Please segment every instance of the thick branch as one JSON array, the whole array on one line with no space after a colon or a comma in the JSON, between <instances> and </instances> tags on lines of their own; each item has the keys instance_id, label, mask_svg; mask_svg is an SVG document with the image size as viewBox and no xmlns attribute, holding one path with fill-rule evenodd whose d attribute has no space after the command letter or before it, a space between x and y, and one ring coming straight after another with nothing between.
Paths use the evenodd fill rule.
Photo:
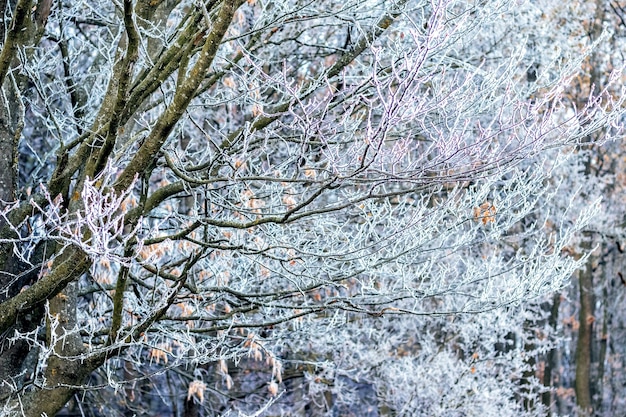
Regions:
<instances>
[{"instance_id":1,"label":"thick branch","mask_svg":"<svg viewBox=\"0 0 626 417\"><path fill-rule=\"evenodd\" d=\"M140 41L139 35L135 27L133 16L133 8L131 0L124 0L124 21L127 38L127 46L117 83L117 93L115 101L108 125L108 130L105 141L100 151L93 170L87 170L87 175L93 177L101 171L114 147L117 134L117 130L120 125L122 111L126 104L129 86L135 62L137 61Z\"/></svg>"},{"instance_id":2,"label":"thick branch","mask_svg":"<svg viewBox=\"0 0 626 417\"><path fill-rule=\"evenodd\" d=\"M16 52L22 32L28 22L31 10L31 0L19 0L17 4L11 26L11 28L5 41L0 56L0 86L3 84Z\"/></svg>"},{"instance_id":3,"label":"thick branch","mask_svg":"<svg viewBox=\"0 0 626 417\"><path fill-rule=\"evenodd\" d=\"M50 274L42 278L33 285L18 294L14 297L0 304L0 332L4 331L11 326L15 322L18 315L29 311L59 293L66 285L82 275L88 268L90 264L90 260L85 253L76 248L65 249L71 251L62 263L54 267Z\"/></svg>"},{"instance_id":4,"label":"thick branch","mask_svg":"<svg viewBox=\"0 0 626 417\"><path fill-rule=\"evenodd\" d=\"M203 80L214 59L220 45L221 40L226 32L232 20L234 14L241 2L240 0L230 0L223 3L216 21L204 44L198 59L184 83L177 89L172 102L158 120L155 127L145 141L121 175L115 185L116 191L124 190L129 187L136 173L141 173L151 164L175 125L184 113L194 96L196 91Z\"/></svg>"}]
</instances>

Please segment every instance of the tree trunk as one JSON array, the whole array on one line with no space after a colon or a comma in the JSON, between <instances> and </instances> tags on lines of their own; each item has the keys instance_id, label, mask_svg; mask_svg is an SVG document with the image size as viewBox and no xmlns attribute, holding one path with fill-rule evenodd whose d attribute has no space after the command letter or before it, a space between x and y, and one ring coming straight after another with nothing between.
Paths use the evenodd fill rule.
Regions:
<instances>
[{"instance_id":1,"label":"tree trunk","mask_svg":"<svg viewBox=\"0 0 626 417\"><path fill-rule=\"evenodd\" d=\"M553 369L558 369L558 352L557 348L552 348L547 354L544 371L543 380L543 385L550 390L548 390L542 394L542 402L546 408L548 416L552 415L552 393L551 389L553 384L552 377L552 373ZM555 331L557 327L561 297L561 293L556 293L553 297L550 316L548 320L549 327L551 331Z\"/></svg>"},{"instance_id":2,"label":"tree trunk","mask_svg":"<svg viewBox=\"0 0 626 417\"><path fill-rule=\"evenodd\" d=\"M87 357L85 354L83 344L77 328L76 313L77 304L76 287L77 283L72 282L63 291L50 300L50 316L48 320L48 343L54 346L53 354L49 358L45 374L46 380L46 388L33 391L23 397L22 401L25 417L39 417L44 413L50 416L56 415L73 396L79 386L83 385L85 381L92 371L103 363L104 355ZM55 325L51 326L53 319L58 321Z\"/></svg>"},{"instance_id":3,"label":"tree trunk","mask_svg":"<svg viewBox=\"0 0 626 417\"><path fill-rule=\"evenodd\" d=\"M0 211L6 209L16 198L17 160L17 145L18 133L16 127L16 106L10 106L12 99L13 88L0 88ZM25 321L19 320L7 331L0 335L0 400L10 394L10 384L16 384L15 388L20 388L24 379L22 372L22 363L28 355L29 347L25 340L10 343L9 339L16 331L33 330L28 324L28 316ZM15 295L19 290L20 286L17 261L13 254L13 245L10 243L0 244L0 303ZM0 230L5 224L4 219L0 216ZM11 238L15 236L0 236L4 238ZM9 86L11 81L7 81L5 85Z\"/></svg>"},{"instance_id":4,"label":"tree trunk","mask_svg":"<svg viewBox=\"0 0 626 417\"><path fill-rule=\"evenodd\" d=\"M535 355L536 346L532 343L524 343L524 352L527 356L525 361L528 366L526 370L522 373L522 378L520 382L521 386L522 404L525 410L530 412L535 410L536 406L533 399L533 380L535 377L535 372L537 359ZM526 331L533 331L527 329Z\"/></svg>"},{"instance_id":5,"label":"tree trunk","mask_svg":"<svg viewBox=\"0 0 626 417\"><path fill-rule=\"evenodd\" d=\"M582 416L591 416L593 411L591 392L591 361L594 314L592 257L590 257L584 269L578 272L579 282L580 305L579 316L579 328L575 359L576 363L576 369L575 373L576 377L575 386L576 399L580 414Z\"/></svg>"},{"instance_id":6,"label":"tree trunk","mask_svg":"<svg viewBox=\"0 0 626 417\"><path fill-rule=\"evenodd\" d=\"M18 145L23 126L24 110L19 85L27 79L17 73L14 77L7 75L9 70L19 65L15 56L18 46L37 44L41 36L50 11L51 0L39 1L35 7L35 21L30 20L31 6L25 11L16 0L0 0L0 11L6 15L6 8L13 10L12 21L0 19L0 35L4 41L0 49L4 62L0 62L0 149L0 211L4 211L9 205L16 201L18 174ZM18 316L12 326L0 334L0 402L9 396L12 390L20 390L27 379L31 378L33 370L27 370L24 365L36 352L31 350L30 346L23 338L13 342L9 340L17 332L32 332L40 324L42 316L41 308ZM8 300L36 278L36 272L28 272L29 267L15 257L13 243L0 244L0 303ZM41 251L36 250L31 263L35 263L41 260ZM0 231L6 226L5 218L0 217ZM14 233L0 236L5 239L16 238Z\"/></svg>"}]
</instances>

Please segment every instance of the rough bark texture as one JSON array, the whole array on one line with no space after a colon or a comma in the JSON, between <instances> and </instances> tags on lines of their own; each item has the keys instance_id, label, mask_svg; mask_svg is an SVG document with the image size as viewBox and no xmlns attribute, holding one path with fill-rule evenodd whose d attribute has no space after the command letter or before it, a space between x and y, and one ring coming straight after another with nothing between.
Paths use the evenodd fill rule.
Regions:
<instances>
[{"instance_id":1,"label":"rough bark texture","mask_svg":"<svg viewBox=\"0 0 626 417\"><path fill-rule=\"evenodd\" d=\"M15 197L17 170L17 142L14 113L16 109L10 107L10 97L5 93L13 88L2 88L0 92L0 146L0 211L15 201ZM22 370L21 365L29 350L26 342L22 341L11 343L8 339L15 330L22 330L27 323L13 323L17 326L8 328L0 337L0 380L11 379L18 383L23 379L19 376ZM19 289L17 260L13 257L12 244L0 244L0 303L15 295ZM3 385L0 388L0 398L7 394L7 387ZM0 217L0 229L5 225L4 220Z\"/></svg>"},{"instance_id":2,"label":"rough bark texture","mask_svg":"<svg viewBox=\"0 0 626 417\"><path fill-rule=\"evenodd\" d=\"M17 64L16 52L19 46L38 42L43 33L44 27L50 12L52 0L40 0L34 9L34 20L30 20L32 9L30 0L24 1L0 1L0 12L4 12L7 7L14 11L10 22L4 20L0 21L0 35L4 41L0 53L0 212L16 201L18 170L18 145L23 126L24 110L20 94L19 87L25 80L21 74L7 75ZM37 306L10 320L0 334L0 380L10 380L18 387L22 387L25 381L31 377L32 370L27 372L26 365L36 353L25 340L10 341L15 332L29 332L36 329L42 317L42 306ZM14 254L12 244L0 244L0 304L19 293L23 287L31 284L37 278L35 269L20 262ZM0 400L9 393L9 386L2 384L0 388ZM34 254L32 261L42 260L42 251L40 247ZM6 221L0 217L0 230L6 230ZM3 233L0 237L7 238L14 237L13 233Z\"/></svg>"}]
</instances>

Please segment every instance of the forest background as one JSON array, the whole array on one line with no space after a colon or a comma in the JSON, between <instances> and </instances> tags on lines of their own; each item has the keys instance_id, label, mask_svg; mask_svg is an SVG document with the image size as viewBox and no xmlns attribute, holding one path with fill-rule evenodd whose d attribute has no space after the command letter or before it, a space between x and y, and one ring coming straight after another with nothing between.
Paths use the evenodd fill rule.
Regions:
<instances>
[{"instance_id":1,"label":"forest background","mask_svg":"<svg viewBox=\"0 0 626 417\"><path fill-rule=\"evenodd\" d=\"M7 416L279 416L614 416L626 409L626 346L624 254L626 249L624 115L626 2L615 0L276 0L0 0L2 45L0 59L0 415Z\"/></svg>"}]
</instances>

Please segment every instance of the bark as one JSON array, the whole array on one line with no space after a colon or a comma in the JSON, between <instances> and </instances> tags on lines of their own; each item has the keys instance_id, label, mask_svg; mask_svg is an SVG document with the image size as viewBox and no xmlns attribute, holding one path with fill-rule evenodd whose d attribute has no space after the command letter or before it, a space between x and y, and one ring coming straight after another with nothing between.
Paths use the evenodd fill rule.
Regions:
<instances>
[{"instance_id":1,"label":"bark","mask_svg":"<svg viewBox=\"0 0 626 417\"><path fill-rule=\"evenodd\" d=\"M0 210L4 209L11 202L15 200L15 141L8 123L8 112L6 107L3 102L0 102ZM10 266L12 248L10 244L0 245L0 277L0 285L3 290L0 294L0 301L5 300L7 295L3 292L11 282L13 278L11 274L13 268ZM4 226L4 220L0 217L0 226Z\"/></svg>"},{"instance_id":2,"label":"bark","mask_svg":"<svg viewBox=\"0 0 626 417\"><path fill-rule=\"evenodd\" d=\"M607 286L605 284L603 291L603 301L602 305L603 311L603 319L600 338L599 339L599 345L597 363L597 374L595 378L594 397L594 408L598 410L602 409L604 393L604 382L605 366L607 351L607 342L609 330L608 328L609 316L608 307L609 303Z\"/></svg>"},{"instance_id":3,"label":"bark","mask_svg":"<svg viewBox=\"0 0 626 417\"><path fill-rule=\"evenodd\" d=\"M25 31L30 20L31 4L31 0L19 0L14 10L13 18L10 25L8 33L6 37L0 53L0 85L3 85L8 72L11 66L19 45L27 34Z\"/></svg>"},{"instance_id":4,"label":"bark","mask_svg":"<svg viewBox=\"0 0 626 417\"><path fill-rule=\"evenodd\" d=\"M5 82L6 88L0 89L0 211L4 210L16 200L17 172L17 148L19 135L18 106L9 104L16 102L12 95L17 94L11 86L11 81ZM0 400L10 394L9 385L2 382L7 381L21 388L24 378L22 366L24 359L28 356L29 346L24 340L12 342L8 339L17 331L27 331L32 330L31 320L33 316L29 315L18 321L0 336ZM19 277L19 265L13 254L13 244L7 243L0 245L0 303L17 294L21 285L24 280ZM0 230L6 225L4 219L0 217Z\"/></svg>"},{"instance_id":5,"label":"bark","mask_svg":"<svg viewBox=\"0 0 626 417\"><path fill-rule=\"evenodd\" d=\"M20 75L8 76L9 72L17 64L16 51L23 44L35 44L40 39L50 11L51 0L40 0L34 10L35 21L31 21L32 4L31 0L2 0L0 4L0 12L4 13L7 6L13 10L12 21L0 21L0 35L4 41L0 53L0 211L6 210L8 206L16 201L18 170L18 145L23 126L24 110L20 93L20 86L24 80ZM42 311L39 305L31 309L18 316L14 316L2 329L0 336L0 400L11 394L12 387L21 389L26 380L33 375L26 365L37 352L32 350L25 340L10 341L15 332L32 332L41 323ZM23 287L31 284L36 278L36 271L19 261L13 253L13 243L0 244L0 300L1 304L20 293ZM36 250L31 262L35 264L42 259L42 250ZM0 230L6 230L7 223L0 217ZM15 233L3 234L3 238L15 238Z\"/></svg>"},{"instance_id":6,"label":"bark","mask_svg":"<svg viewBox=\"0 0 626 417\"><path fill-rule=\"evenodd\" d=\"M45 395L33 396L31 401L26 402L25 414L35 416L45 412L49 415L55 415L69 400L75 391L69 386L81 384L87 375L79 358L84 353L81 338L76 332L76 283L71 283L60 293L50 300L50 317L58 319L58 325L53 332L48 318L48 344L54 344L54 354L49 358L46 373L46 389L38 392L45 392Z\"/></svg>"},{"instance_id":7,"label":"bark","mask_svg":"<svg viewBox=\"0 0 626 417\"><path fill-rule=\"evenodd\" d=\"M77 301L76 292L76 283L71 282L50 299L49 308L50 314L47 321L47 343L53 346L54 350L48 361L45 376L46 385L29 392L19 400L22 407L24 416L40 416L44 413L50 416L56 415L70 399L75 392L77 387L84 382L91 372L99 366L104 360L104 356L94 357L86 356L81 338L78 332L76 316ZM62 261L60 265L68 265L73 260L71 252L64 257L69 258ZM22 313L17 316L18 323L28 317L35 313ZM51 326L51 320L57 321L56 326ZM36 325L41 321L39 315Z\"/></svg>"},{"instance_id":8,"label":"bark","mask_svg":"<svg viewBox=\"0 0 626 417\"><path fill-rule=\"evenodd\" d=\"M591 261L591 257L583 270L579 271L578 276L580 301L578 337L575 356L576 368L575 374L576 378L575 385L576 401L580 411L580 416L588 416L592 415L593 409L591 393L591 360L594 316L593 283L593 274Z\"/></svg>"},{"instance_id":9,"label":"bark","mask_svg":"<svg viewBox=\"0 0 626 417\"><path fill-rule=\"evenodd\" d=\"M543 380L543 385L549 389L553 387L553 370L558 371L558 349L553 347L547 354L545 365ZM548 320L549 328L553 331L557 330L558 322L559 310L561 299L561 294L557 293L553 297L551 312L550 316ZM542 394L542 402L546 408L549 417L552 413L553 391L549 390Z\"/></svg>"},{"instance_id":10,"label":"bark","mask_svg":"<svg viewBox=\"0 0 626 417\"><path fill-rule=\"evenodd\" d=\"M535 396L533 395L534 388L533 390L537 360L535 351L537 351L531 335L530 342L524 343L524 355L525 353L527 367L522 374L522 378L520 382L522 398L521 398L523 407L527 411L534 411L536 407L534 400ZM533 322L526 322L524 332L527 333L532 333L535 327Z\"/></svg>"},{"instance_id":11,"label":"bark","mask_svg":"<svg viewBox=\"0 0 626 417\"><path fill-rule=\"evenodd\" d=\"M39 417L43 415L54 416L60 411L71 398L76 391L76 386L84 382L93 370L102 365L104 359L99 357L90 358L83 361L67 357L57 357L58 361L55 368L47 373L51 380L47 381L46 387L28 393L21 398L21 402L23 405L23 415L26 417Z\"/></svg>"},{"instance_id":12,"label":"bark","mask_svg":"<svg viewBox=\"0 0 626 417\"><path fill-rule=\"evenodd\" d=\"M45 277L40 279L27 289L25 289L15 296L0 304L0 331L3 332L13 325L19 317L41 306L45 301L50 299L59 293L71 282L79 277L86 272L91 262L84 253L78 249L70 248L67 260L57 262L50 274Z\"/></svg>"},{"instance_id":13,"label":"bark","mask_svg":"<svg viewBox=\"0 0 626 417\"><path fill-rule=\"evenodd\" d=\"M49 357L45 373L45 386L32 391L22 398L23 410L26 417L43 415L55 416L71 398L79 387L84 384L91 372L101 365L106 357L102 354L89 356L84 347L77 323L77 282L71 282L49 302L49 315L47 319L47 344L53 347L53 354Z\"/></svg>"}]
</instances>

